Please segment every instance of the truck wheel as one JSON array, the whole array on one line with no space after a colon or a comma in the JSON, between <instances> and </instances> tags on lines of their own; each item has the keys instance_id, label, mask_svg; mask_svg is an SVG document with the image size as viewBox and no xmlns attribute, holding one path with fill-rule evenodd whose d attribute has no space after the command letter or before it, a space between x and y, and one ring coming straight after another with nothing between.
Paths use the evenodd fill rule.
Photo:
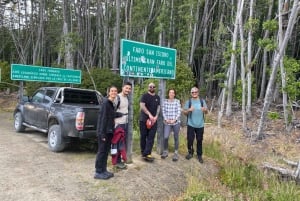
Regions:
<instances>
[{"instance_id":1,"label":"truck wheel","mask_svg":"<svg viewBox=\"0 0 300 201\"><path fill-rule=\"evenodd\" d=\"M61 133L61 129L59 125L52 125L49 130L48 133L48 146L50 150L54 152L58 152L62 151L65 147L66 145Z\"/></svg>"},{"instance_id":2,"label":"truck wheel","mask_svg":"<svg viewBox=\"0 0 300 201\"><path fill-rule=\"evenodd\" d=\"M16 131L19 132L23 132L25 130L25 126L21 124L23 123L23 118L20 112L17 112L14 116L14 126Z\"/></svg>"}]
</instances>

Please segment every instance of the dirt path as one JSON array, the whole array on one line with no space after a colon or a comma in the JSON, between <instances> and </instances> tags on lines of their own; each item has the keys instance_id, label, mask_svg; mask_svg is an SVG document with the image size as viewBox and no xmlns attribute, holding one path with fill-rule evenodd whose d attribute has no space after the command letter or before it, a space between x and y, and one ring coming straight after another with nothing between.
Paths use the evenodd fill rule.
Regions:
<instances>
[{"instance_id":1,"label":"dirt path","mask_svg":"<svg viewBox=\"0 0 300 201\"><path fill-rule=\"evenodd\" d=\"M209 175L213 174L212 164L207 162L201 166L195 159L188 161L181 156L179 161L175 163L169 158L163 160L157 155L154 163L146 163L138 156L133 155L133 163L128 165L128 169L115 173L115 177L106 181L97 180L93 179L95 157L95 153L81 150L68 150L62 153L54 153L49 151L47 147L47 138L45 134L32 131L27 131L22 134L16 133L13 128L13 122L12 113L0 111L0 196L0 201L19 201L23 200L40 201L73 201L122 200L126 201L153 200L169 200L178 196L185 191L187 183L187 176L191 169L195 170L199 169L203 174L199 175Z\"/></svg>"}]
</instances>

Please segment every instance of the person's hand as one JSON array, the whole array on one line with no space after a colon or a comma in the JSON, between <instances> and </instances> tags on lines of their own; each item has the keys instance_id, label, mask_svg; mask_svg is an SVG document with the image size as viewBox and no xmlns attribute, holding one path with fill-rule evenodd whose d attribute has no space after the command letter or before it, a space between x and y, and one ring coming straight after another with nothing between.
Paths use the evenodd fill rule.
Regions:
<instances>
[{"instance_id":1,"label":"person's hand","mask_svg":"<svg viewBox=\"0 0 300 201\"><path fill-rule=\"evenodd\" d=\"M106 140L106 138L104 137L100 139L105 142Z\"/></svg>"},{"instance_id":2,"label":"person's hand","mask_svg":"<svg viewBox=\"0 0 300 201\"><path fill-rule=\"evenodd\" d=\"M192 106L187 110L190 112L194 111L195 108Z\"/></svg>"},{"instance_id":3,"label":"person's hand","mask_svg":"<svg viewBox=\"0 0 300 201\"><path fill-rule=\"evenodd\" d=\"M157 121L158 117L159 116L156 116L152 118L154 119L150 120L154 123Z\"/></svg>"},{"instance_id":4,"label":"person's hand","mask_svg":"<svg viewBox=\"0 0 300 201\"><path fill-rule=\"evenodd\" d=\"M154 118L150 112L148 116L149 118L153 123L154 119Z\"/></svg>"},{"instance_id":5,"label":"person's hand","mask_svg":"<svg viewBox=\"0 0 300 201\"><path fill-rule=\"evenodd\" d=\"M206 114L207 112L207 108L203 107L201 107L202 112Z\"/></svg>"}]
</instances>

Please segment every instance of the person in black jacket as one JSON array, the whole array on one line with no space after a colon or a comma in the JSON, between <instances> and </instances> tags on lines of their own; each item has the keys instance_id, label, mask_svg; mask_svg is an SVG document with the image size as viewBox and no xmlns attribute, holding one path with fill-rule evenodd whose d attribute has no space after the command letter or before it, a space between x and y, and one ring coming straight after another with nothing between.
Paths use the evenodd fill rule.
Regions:
<instances>
[{"instance_id":1,"label":"person in black jacket","mask_svg":"<svg viewBox=\"0 0 300 201\"><path fill-rule=\"evenodd\" d=\"M99 112L98 122L97 126L98 146L98 150L96 158L95 167L96 171L94 177L96 179L108 179L114 176L111 172L107 171L107 162L108 156L111 146L111 141L113 136L115 125L114 121L115 115L114 100L116 97L118 92L116 87L114 86L113 86L109 88L108 97L103 102L103 104Z\"/></svg>"}]
</instances>

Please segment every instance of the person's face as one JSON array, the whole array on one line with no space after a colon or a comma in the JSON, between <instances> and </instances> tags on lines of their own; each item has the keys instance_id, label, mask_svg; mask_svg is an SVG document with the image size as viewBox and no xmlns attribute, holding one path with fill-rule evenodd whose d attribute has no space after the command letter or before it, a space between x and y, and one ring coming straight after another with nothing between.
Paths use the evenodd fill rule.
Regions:
<instances>
[{"instance_id":1,"label":"person's face","mask_svg":"<svg viewBox=\"0 0 300 201\"><path fill-rule=\"evenodd\" d=\"M173 90L169 90L169 91L168 95L170 99L173 99L175 96L175 91Z\"/></svg>"},{"instance_id":2,"label":"person's face","mask_svg":"<svg viewBox=\"0 0 300 201\"><path fill-rule=\"evenodd\" d=\"M109 90L109 98L115 99L118 93L117 88L115 87L111 87Z\"/></svg>"},{"instance_id":3,"label":"person's face","mask_svg":"<svg viewBox=\"0 0 300 201\"><path fill-rule=\"evenodd\" d=\"M129 95L130 94L132 89L130 85L124 85L122 89L122 93L125 95Z\"/></svg>"},{"instance_id":4,"label":"person's face","mask_svg":"<svg viewBox=\"0 0 300 201\"><path fill-rule=\"evenodd\" d=\"M155 88L156 88L154 84L150 84L148 87L148 91L152 93L155 93Z\"/></svg>"},{"instance_id":5,"label":"person's face","mask_svg":"<svg viewBox=\"0 0 300 201\"><path fill-rule=\"evenodd\" d=\"M198 97L198 90L192 90L191 92L191 96L194 98Z\"/></svg>"}]
</instances>

